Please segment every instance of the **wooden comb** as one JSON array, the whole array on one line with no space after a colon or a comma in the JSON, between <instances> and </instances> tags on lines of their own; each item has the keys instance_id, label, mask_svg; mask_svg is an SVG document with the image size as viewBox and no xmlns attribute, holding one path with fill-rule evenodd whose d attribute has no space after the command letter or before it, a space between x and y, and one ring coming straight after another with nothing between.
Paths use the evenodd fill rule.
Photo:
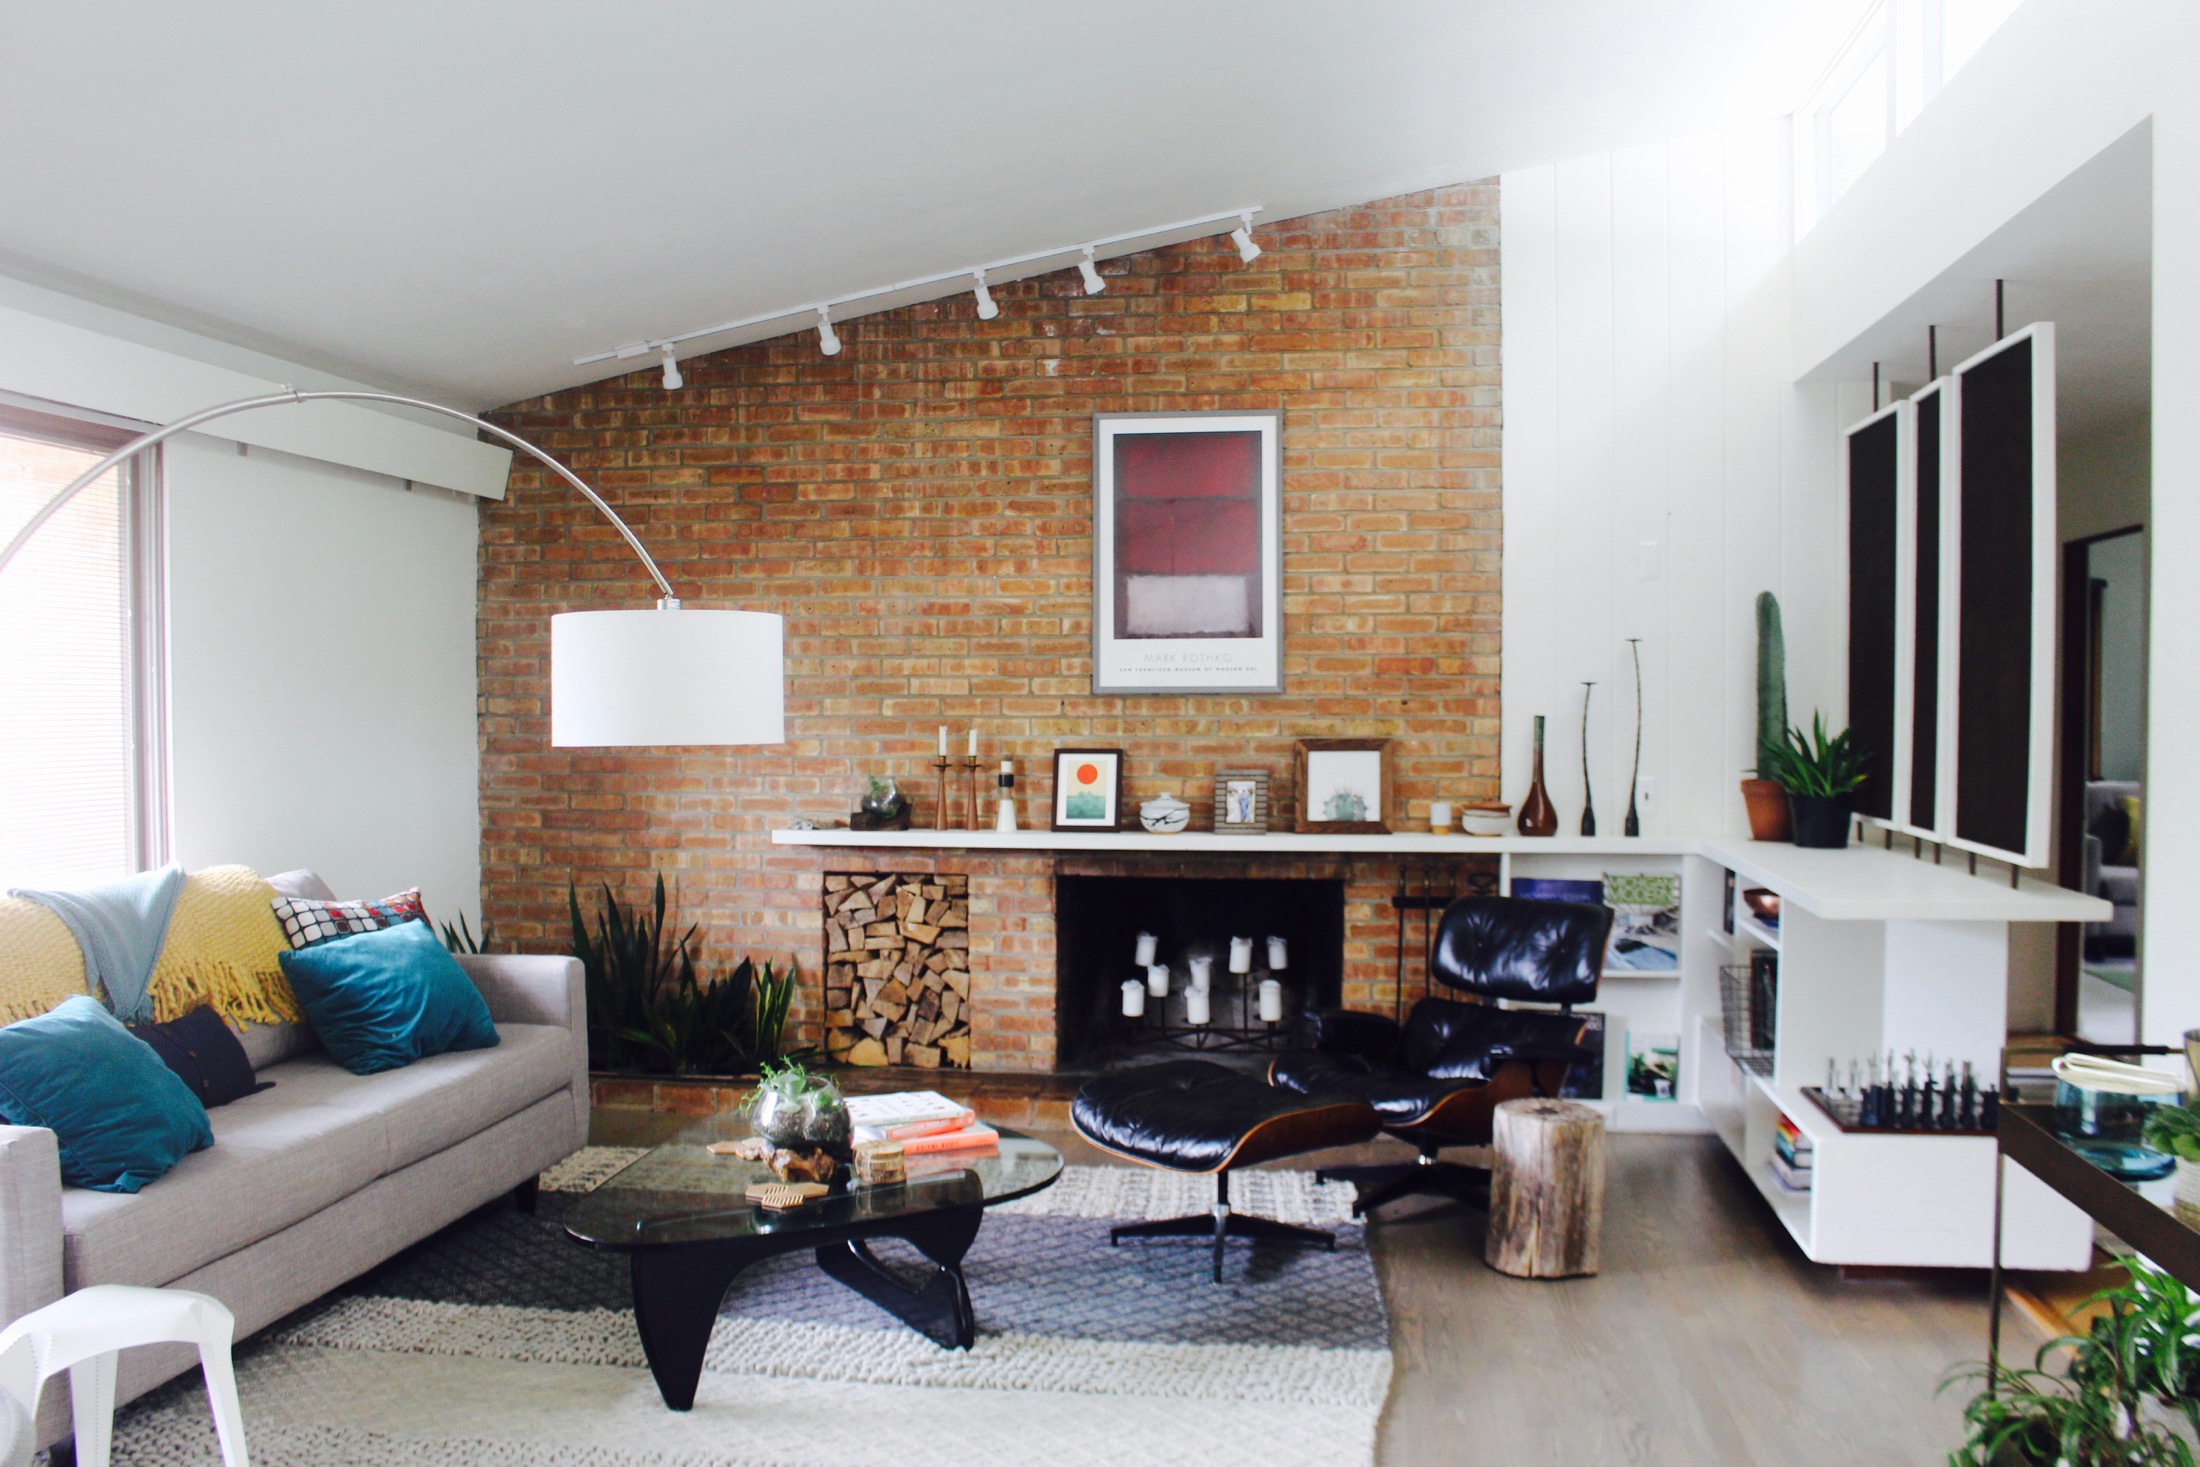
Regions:
<instances>
[{"instance_id":1,"label":"wooden comb","mask_svg":"<svg viewBox=\"0 0 2200 1467\"><path fill-rule=\"evenodd\" d=\"M825 1195L829 1189L824 1185L816 1183L798 1183L766 1182L749 1186L745 1195L749 1203L774 1211L798 1208L814 1198Z\"/></svg>"}]
</instances>

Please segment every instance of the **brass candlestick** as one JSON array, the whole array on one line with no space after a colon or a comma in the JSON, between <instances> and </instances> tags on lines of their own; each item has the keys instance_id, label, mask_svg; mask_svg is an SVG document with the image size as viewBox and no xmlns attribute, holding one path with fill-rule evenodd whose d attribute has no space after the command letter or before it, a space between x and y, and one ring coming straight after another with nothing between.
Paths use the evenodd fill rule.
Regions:
<instances>
[{"instance_id":1,"label":"brass candlestick","mask_svg":"<svg viewBox=\"0 0 2200 1467\"><path fill-rule=\"evenodd\" d=\"M938 800L935 819L935 829L944 830L949 827L947 800L947 772L953 762L946 754L938 754L933 762L938 778Z\"/></svg>"},{"instance_id":2,"label":"brass candlestick","mask_svg":"<svg viewBox=\"0 0 2200 1467\"><path fill-rule=\"evenodd\" d=\"M979 817L978 776L981 760L974 754L965 756L963 762L968 778L970 790L970 823L967 828L973 830L982 829Z\"/></svg>"}]
</instances>

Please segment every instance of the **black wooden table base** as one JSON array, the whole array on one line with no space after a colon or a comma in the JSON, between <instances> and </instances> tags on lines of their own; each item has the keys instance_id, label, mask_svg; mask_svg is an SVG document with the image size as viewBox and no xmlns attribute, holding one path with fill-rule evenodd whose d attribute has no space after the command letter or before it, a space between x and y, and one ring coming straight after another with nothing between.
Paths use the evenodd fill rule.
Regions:
<instances>
[{"instance_id":1,"label":"black wooden table base","mask_svg":"<svg viewBox=\"0 0 2200 1467\"><path fill-rule=\"evenodd\" d=\"M974 1343L974 1316L961 1265L983 1222L984 1206L972 1203L835 1228L811 1228L732 1239L637 1247L630 1254L637 1327L648 1363L667 1407L683 1412L692 1408L710 1335L728 1290L741 1272L770 1258L812 1248L820 1269L945 1348L968 1348ZM898 1237L915 1247L935 1268L920 1284L911 1284L876 1259L867 1242L876 1237Z\"/></svg>"}]
</instances>

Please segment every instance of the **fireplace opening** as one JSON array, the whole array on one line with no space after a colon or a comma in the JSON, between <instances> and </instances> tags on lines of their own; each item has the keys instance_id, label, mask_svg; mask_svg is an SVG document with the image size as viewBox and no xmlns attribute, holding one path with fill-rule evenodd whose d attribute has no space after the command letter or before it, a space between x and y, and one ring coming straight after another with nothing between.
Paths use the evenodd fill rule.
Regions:
<instances>
[{"instance_id":1,"label":"fireplace opening","mask_svg":"<svg viewBox=\"0 0 2200 1467\"><path fill-rule=\"evenodd\" d=\"M1057 879L1057 1067L1065 1072L1093 1072L1122 1065L1193 1055L1252 1070L1264 1070L1270 1055L1297 1042L1305 1014L1338 1005L1342 983L1345 891L1342 880L1225 878L1064 876ZM1141 935L1152 937L1153 966L1167 968L1165 979L1138 961ZM1127 982L1137 984L1136 1016L1125 1015ZM1274 1019L1262 1019L1264 996Z\"/></svg>"}]
</instances>

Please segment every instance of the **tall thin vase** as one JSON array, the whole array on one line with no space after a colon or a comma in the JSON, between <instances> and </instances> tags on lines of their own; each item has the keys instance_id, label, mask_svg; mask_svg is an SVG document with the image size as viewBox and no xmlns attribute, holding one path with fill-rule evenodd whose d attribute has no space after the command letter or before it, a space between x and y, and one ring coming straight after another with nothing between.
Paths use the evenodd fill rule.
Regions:
<instances>
[{"instance_id":1,"label":"tall thin vase","mask_svg":"<svg viewBox=\"0 0 2200 1467\"><path fill-rule=\"evenodd\" d=\"M1587 745L1590 705L1594 685L1593 681L1585 681L1581 734L1581 754L1584 791L1584 807L1578 833L1584 837L1594 837L1598 831L1593 799L1593 791Z\"/></svg>"},{"instance_id":2,"label":"tall thin vase","mask_svg":"<svg viewBox=\"0 0 2200 1467\"><path fill-rule=\"evenodd\" d=\"M1629 638L1634 671L1636 712L1636 726L1633 765L1630 782L1628 803L1622 832L1629 837L1638 837L1641 833L1637 801L1642 743L1642 685L1639 648L1641 638Z\"/></svg>"},{"instance_id":3,"label":"tall thin vase","mask_svg":"<svg viewBox=\"0 0 2200 1467\"><path fill-rule=\"evenodd\" d=\"M1545 785L1544 770L1545 716L1537 715L1534 719L1534 745L1532 782L1517 819L1517 828L1522 836L1547 837L1555 835L1558 821L1556 811Z\"/></svg>"}]
</instances>

